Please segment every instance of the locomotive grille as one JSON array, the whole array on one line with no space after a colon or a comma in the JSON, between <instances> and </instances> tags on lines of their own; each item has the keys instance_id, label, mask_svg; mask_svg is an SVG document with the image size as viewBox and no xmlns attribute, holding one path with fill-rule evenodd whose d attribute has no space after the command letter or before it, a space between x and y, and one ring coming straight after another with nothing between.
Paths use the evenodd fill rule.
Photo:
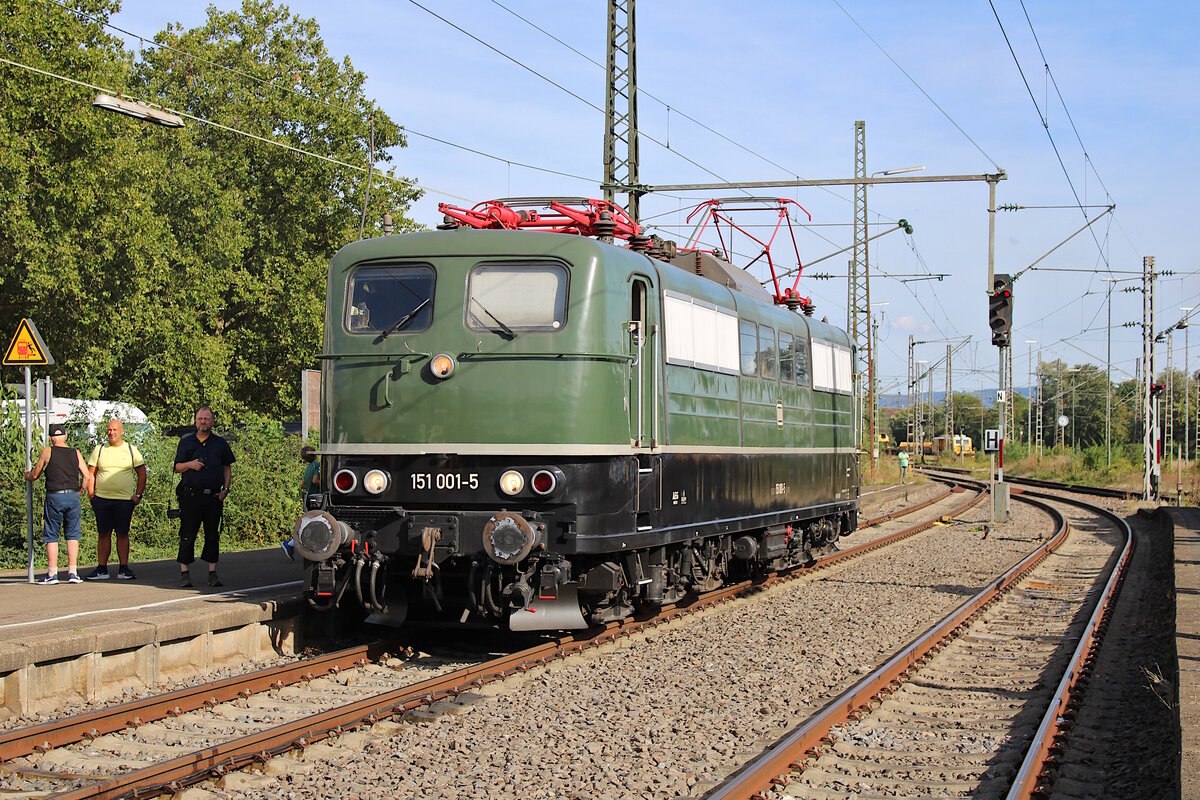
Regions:
<instances>
[{"instance_id":1,"label":"locomotive grille","mask_svg":"<svg viewBox=\"0 0 1200 800\"><path fill-rule=\"evenodd\" d=\"M385 509L364 507L332 507L327 509L338 519L359 530L366 530L379 529L387 523L398 519L403 512L392 508Z\"/></svg>"}]
</instances>

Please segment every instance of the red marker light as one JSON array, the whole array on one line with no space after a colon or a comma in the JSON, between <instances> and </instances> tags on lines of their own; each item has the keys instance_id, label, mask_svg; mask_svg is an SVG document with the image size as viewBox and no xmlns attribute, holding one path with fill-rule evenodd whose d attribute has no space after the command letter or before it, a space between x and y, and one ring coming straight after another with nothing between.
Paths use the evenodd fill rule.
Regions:
<instances>
[{"instance_id":1,"label":"red marker light","mask_svg":"<svg viewBox=\"0 0 1200 800\"><path fill-rule=\"evenodd\" d=\"M357 484L357 478L351 470L344 469L337 472L334 477L334 485L337 490L342 493L347 493L353 491Z\"/></svg>"},{"instance_id":2,"label":"red marker light","mask_svg":"<svg viewBox=\"0 0 1200 800\"><path fill-rule=\"evenodd\" d=\"M531 482L531 487L535 493L542 496L550 494L556 487L557 481L553 473L547 470L540 470L533 475Z\"/></svg>"}]
</instances>

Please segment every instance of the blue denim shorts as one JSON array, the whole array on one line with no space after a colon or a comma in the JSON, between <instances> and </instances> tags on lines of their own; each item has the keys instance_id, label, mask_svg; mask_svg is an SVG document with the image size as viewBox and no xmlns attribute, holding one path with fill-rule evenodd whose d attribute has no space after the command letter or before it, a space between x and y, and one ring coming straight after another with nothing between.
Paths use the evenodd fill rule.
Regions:
<instances>
[{"instance_id":1,"label":"blue denim shorts","mask_svg":"<svg viewBox=\"0 0 1200 800\"><path fill-rule=\"evenodd\" d=\"M81 506L79 494L75 491L50 493L46 495L44 507L44 527L42 540L44 544L59 542L60 531L64 532L68 541L78 541L81 537Z\"/></svg>"}]
</instances>

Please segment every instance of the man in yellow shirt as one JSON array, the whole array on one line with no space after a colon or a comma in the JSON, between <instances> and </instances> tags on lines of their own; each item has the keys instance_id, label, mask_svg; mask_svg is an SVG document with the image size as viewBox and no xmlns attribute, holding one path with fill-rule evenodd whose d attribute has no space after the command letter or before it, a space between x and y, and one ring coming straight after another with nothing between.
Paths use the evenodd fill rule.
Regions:
<instances>
[{"instance_id":1,"label":"man in yellow shirt","mask_svg":"<svg viewBox=\"0 0 1200 800\"><path fill-rule=\"evenodd\" d=\"M115 418L108 422L106 431L107 441L93 449L88 464L94 480L91 504L95 514L98 534L97 547L97 569L85 578L90 581L109 579L108 562L111 553L112 533L116 531L119 566L117 574L118 579L132 580L136 577L129 567L129 532L134 508L141 502L145 487L147 471L143 457L136 447L123 440L123 423Z\"/></svg>"}]
</instances>

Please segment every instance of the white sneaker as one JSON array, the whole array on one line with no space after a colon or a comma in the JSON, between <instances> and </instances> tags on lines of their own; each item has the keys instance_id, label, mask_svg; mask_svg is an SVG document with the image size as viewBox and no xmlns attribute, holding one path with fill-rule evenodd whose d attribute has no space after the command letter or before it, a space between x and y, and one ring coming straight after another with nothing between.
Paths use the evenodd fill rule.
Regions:
<instances>
[{"instance_id":1,"label":"white sneaker","mask_svg":"<svg viewBox=\"0 0 1200 800\"><path fill-rule=\"evenodd\" d=\"M69 583L75 584L82 583L83 579L76 573L72 572L69 572L67 578Z\"/></svg>"},{"instance_id":2,"label":"white sneaker","mask_svg":"<svg viewBox=\"0 0 1200 800\"><path fill-rule=\"evenodd\" d=\"M57 574L51 574L49 573L36 583L40 585L57 585L59 581Z\"/></svg>"}]
</instances>

